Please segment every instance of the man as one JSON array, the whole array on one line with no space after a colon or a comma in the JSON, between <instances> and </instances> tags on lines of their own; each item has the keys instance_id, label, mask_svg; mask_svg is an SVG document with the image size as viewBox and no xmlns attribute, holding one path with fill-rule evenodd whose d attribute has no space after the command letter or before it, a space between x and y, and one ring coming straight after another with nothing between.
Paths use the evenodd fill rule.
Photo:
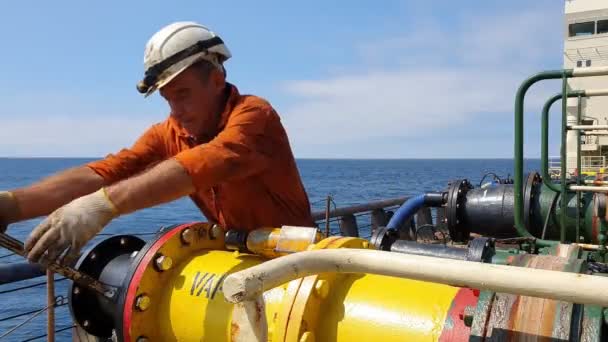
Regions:
<instances>
[{"instance_id":1,"label":"man","mask_svg":"<svg viewBox=\"0 0 608 342\"><path fill-rule=\"evenodd\" d=\"M231 229L251 230L256 228L286 225L313 226L308 198L300 178L287 137L277 114L269 103L258 97L240 95L236 87L226 82L223 62L232 56L222 40L204 26L191 22L177 22L163 28L151 37L146 46L144 59L145 77L138 85L138 90L147 96L158 90L170 106L170 114L166 121L151 126L132 147L83 166L67 170L26 188L0 193L0 230L5 230L7 225L17 221L50 214L30 235L25 244L28 259L33 262L64 261L72 258L84 244L97 234L113 219L120 215L174 200L189 195L209 221Z\"/></svg>"}]
</instances>

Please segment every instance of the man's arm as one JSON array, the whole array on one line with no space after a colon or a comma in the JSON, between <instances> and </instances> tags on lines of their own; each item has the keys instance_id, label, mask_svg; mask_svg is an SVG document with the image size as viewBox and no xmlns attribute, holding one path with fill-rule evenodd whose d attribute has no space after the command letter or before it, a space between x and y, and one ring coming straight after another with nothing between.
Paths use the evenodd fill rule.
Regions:
<instances>
[{"instance_id":1,"label":"man's arm","mask_svg":"<svg viewBox=\"0 0 608 342\"><path fill-rule=\"evenodd\" d=\"M191 178L183 167L175 159L170 159L160 163L148 171L115 184L107 187L107 192L110 199L117 209L120 214L126 214L141 209L150 207L175 200L179 198L190 194L195 191Z\"/></svg>"},{"instance_id":2,"label":"man's arm","mask_svg":"<svg viewBox=\"0 0 608 342\"><path fill-rule=\"evenodd\" d=\"M244 178L261 171L270 165L270 158L272 145L265 136L267 124L272 121L278 121L278 117L271 108L261 108L254 107L243 109L227 126L217 137L210 142L187 150L143 173L120 182L107 188L108 195L120 214L124 214L168 202L193 193L198 190L211 188L219 183Z\"/></svg>"},{"instance_id":3,"label":"man's arm","mask_svg":"<svg viewBox=\"0 0 608 342\"><path fill-rule=\"evenodd\" d=\"M41 181L30 186L13 190L12 192L18 204L19 211L18 216L15 221L20 221L50 214L53 211L74 199L93 192L104 185L104 179L91 169L85 166L80 166L68 169L46 178Z\"/></svg>"}]
</instances>

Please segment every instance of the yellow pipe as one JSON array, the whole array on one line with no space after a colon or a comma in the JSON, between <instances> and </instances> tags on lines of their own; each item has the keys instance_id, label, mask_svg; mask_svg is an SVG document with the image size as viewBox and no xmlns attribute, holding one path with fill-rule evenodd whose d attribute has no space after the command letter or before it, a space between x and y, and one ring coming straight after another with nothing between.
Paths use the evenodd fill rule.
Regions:
<instances>
[{"instance_id":1,"label":"yellow pipe","mask_svg":"<svg viewBox=\"0 0 608 342\"><path fill-rule=\"evenodd\" d=\"M317 341L348 341L380 339L384 342L409 340L414 341L437 341L442 332L447 313L458 289L450 286L382 276L354 274L336 279L315 295L324 301L321 306L309 305L302 316L319 316L318 328L305 330L299 335L316 336ZM148 330L145 335L152 341L231 341L240 328L232 319L233 304L226 302L220 285L225 275L261 263L263 258L224 251L209 251L192 258L174 271L173 282L164 286L156 317L147 328L157 325L159 329ZM275 332L282 329L276 326L282 311L290 311L294 303L287 300L289 283L265 292L263 296L270 341L294 341L286 336L276 336ZM302 317L291 316L286 323L302 322Z\"/></svg>"},{"instance_id":2,"label":"yellow pipe","mask_svg":"<svg viewBox=\"0 0 608 342\"><path fill-rule=\"evenodd\" d=\"M354 341L379 339L383 342L410 340L415 341L438 341L443 330L450 307L459 289L451 286L370 274L353 274L347 275L325 274L301 278L264 292L260 312L265 318L263 325L269 341ZM149 294L144 306L138 308L136 299L128 335L133 342L143 335L150 341L236 341L251 322L243 322L234 315L234 304L225 301L222 286L226 275L257 265L267 260L259 256L219 250L201 250L182 258L174 257L175 263L172 268L162 272L152 269L147 270L138 286L138 296ZM328 238L316 244L316 248L360 248L368 245L365 240L350 238ZM178 242L168 241L164 250L167 255L176 254L181 248Z\"/></svg>"}]
</instances>

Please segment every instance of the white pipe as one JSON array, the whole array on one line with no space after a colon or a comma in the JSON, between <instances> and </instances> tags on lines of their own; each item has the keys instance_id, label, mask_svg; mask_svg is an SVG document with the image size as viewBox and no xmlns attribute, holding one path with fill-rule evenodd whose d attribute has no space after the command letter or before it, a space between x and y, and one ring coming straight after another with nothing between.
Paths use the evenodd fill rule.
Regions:
<instances>
[{"instance_id":1,"label":"white pipe","mask_svg":"<svg viewBox=\"0 0 608 342\"><path fill-rule=\"evenodd\" d=\"M602 131L585 131L581 132L582 135L593 136L601 136L608 135L608 132Z\"/></svg>"},{"instance_id":2,"label":"white pipe","mask_svg":"<svg viewBox=\"0 0 608 342\"><path fill-rule=\"evenodd\" d=\"M585 93L584 95L585 97L602 96L608 95L608 89L591 89L589 90L585 90L584 93Z\"/></svg>"},{"instance_id":3,"label":"white pipe","mask_svg":"<svg viewBox=\"0 0 608 342\"><path fill-rule=\"evenodd\" d=\"M604 130L608 129L608 125L571 125L566 127L569 129L572 130Z\"/></svg>"},{"instance_id":4,"label":"white pipe","mask_svg":"<svg viewBox=\"0 0 608 342\"><path fill-rule=\"evenodd\" d=\"M585 180L585 184L589 184L602 185L608 185L608 181L594 180Z\"/></svg>"},{"instance_id":5,"label":"white pipe","mask_svg":"<svg viewBox=\"0 0 608 342\"><path fill-rule=\"evenodd\" d=\"M568 187L570 188L568 189L575 191L580 191L599 192L608 192L608 186L584 186L572 185Z\"/></svg>"},{"instance_id":6,"label":"white pipe","mask_svg":"<svg viewBox=\"0 0 608 342\"><path fill-rule=\"evenodd\" d=\"M595 76L608 75L608 67L596 67L592 68L577 68L573 70L573 77L582 77Z\"/></svg>"},{"instance_id":7,"label":"white pipe","mask_svg":"<svg viewBox=\"0 0 608 342\"><path fill-rule=\"evenodd\" d=\"M236 303L253 299L270 289L290 281L315 274L331 272L344 273L367 273L425 281L521 295L547 298L576 303L608 306L608 277L604 277L539 269L533 269L520 267L479 263L382 251L355 249L327 249L329 250L304 251L277 258L227 276L222 287L225 298L230 302Z\"/></svg>"}]
</instances>

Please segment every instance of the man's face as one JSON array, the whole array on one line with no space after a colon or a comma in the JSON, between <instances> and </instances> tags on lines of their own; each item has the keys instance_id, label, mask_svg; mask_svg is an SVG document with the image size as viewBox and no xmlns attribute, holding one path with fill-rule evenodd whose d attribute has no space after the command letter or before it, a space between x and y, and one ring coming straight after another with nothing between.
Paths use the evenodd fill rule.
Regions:
<instances>
[{"instance_id":1,"label":"man's face","mask_svg":"<svg viewBox=\"0 0 608 342\"><path fill-rule=\"evenodd\" d=\"M223 89L223 82L218 82L216 72L212 71L207 77L204 77L199 69L193 68L188 68L172 80L160 90L160 94L166 99L170 107L172 117L177 120L186 131L191 135L198 137L203 134L208 133L215 128L218 112L218 101Z\"/></svg>"}]
</instances>

